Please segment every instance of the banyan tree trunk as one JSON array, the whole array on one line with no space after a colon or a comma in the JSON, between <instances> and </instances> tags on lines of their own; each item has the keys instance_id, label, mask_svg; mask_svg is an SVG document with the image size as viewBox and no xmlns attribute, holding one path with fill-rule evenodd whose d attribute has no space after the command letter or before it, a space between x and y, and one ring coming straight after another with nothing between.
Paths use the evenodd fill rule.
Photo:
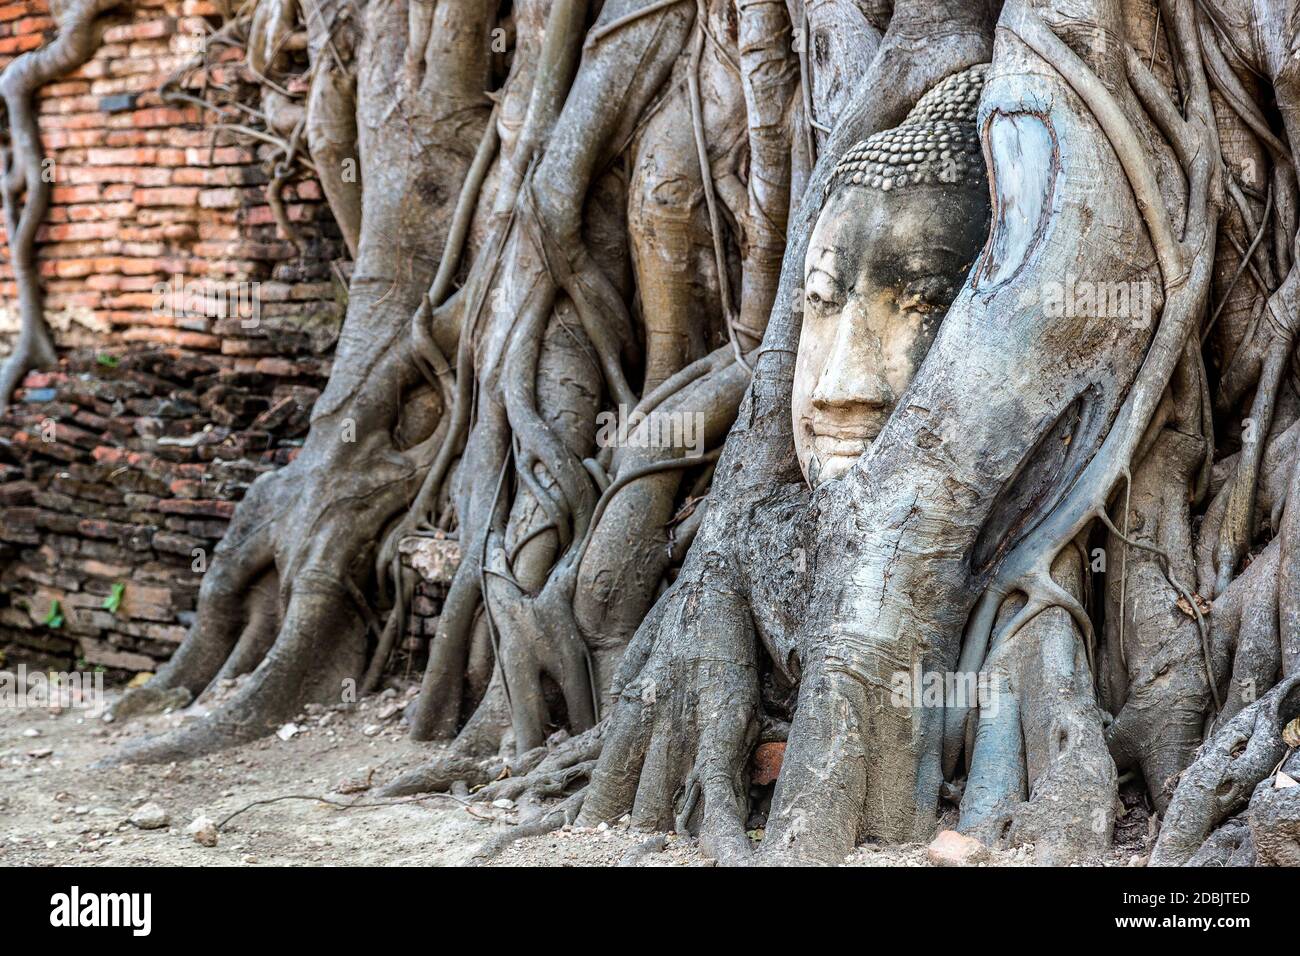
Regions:
<instances>
[{"instance_id":1,"label":"banyan tree trunk","mask_svg":"<svg viewBox=\"0 0 1300 956\"><path fill-rule=\"evenodd\" d=\"M233 23L259 73L284 69L283 36L302 29L312 68L294 115L352 257L348 306L332 374L299 457L252 486L204 578L195 626L171 662L118 711L201 696L217 679L242 677L237 692L204 720L124 748L118 760L178 759L254 738L312 702L379 685L413 582L397 555L404 537L453 533L463 554L440 615L409 730L432 745L429 764L389 784L391 794L470 784L479 798L562 797L527 832L575 819L694 831L720 861L838 862L862 840L925 841L952 807L960 830L994 846L1033 841L1046 862L1098 857L1110 847L1119 779L1135 779L1165 822L1155 861L1291 860L1292 805L1268 788L1295 748L1282 735L1295 716L1297 527L1295 325L1297 64L1288 12L1210 0L897 0L893 4L815 0L422 2L262 0ZM806 256L842 159L974 79L990 226L879 432L843 476L809 485L795 450L796 365L812 295L804 289ZM760 847L751 836L751 758L757 742L786 744ZM928 701L899 687L937 676L984 689L989 697ZM33 88L13 66L0 78L17 142ZM7 370L52 358L37 323ZM20 236L45 202L28 177ZM39 287L22 281L24 314L39 314ZM6 178L7 212L21 192Z\"/></svg>"}]
</instances>

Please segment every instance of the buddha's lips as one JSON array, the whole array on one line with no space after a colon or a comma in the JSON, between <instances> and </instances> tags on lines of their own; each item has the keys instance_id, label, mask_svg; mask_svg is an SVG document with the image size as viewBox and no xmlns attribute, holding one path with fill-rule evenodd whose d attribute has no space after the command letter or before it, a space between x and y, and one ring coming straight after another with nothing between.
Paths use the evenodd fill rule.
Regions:
<instances>
[{"instance_id":1,"label":"buddha's lips","mask_svg":"<svg viewBox=\"0 0 1300 956\"><path fill-rule=\"evenodd\" d=\"M878 430L867 425L837 426L821 421L813 420L810 424L810 431L818 447L829 454L842 455L860 455L878 434Z\"/></svg>"}]
</instances>

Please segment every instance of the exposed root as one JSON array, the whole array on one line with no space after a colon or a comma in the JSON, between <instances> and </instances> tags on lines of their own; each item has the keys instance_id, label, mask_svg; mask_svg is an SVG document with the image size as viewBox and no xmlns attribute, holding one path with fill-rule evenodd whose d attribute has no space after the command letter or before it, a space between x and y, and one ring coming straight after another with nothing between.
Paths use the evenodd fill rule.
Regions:
<instances>
[{"instance_id":1,"label":"exposed root","mask_svg":"<svg viewBox=\"0 0 1300 956\"><path fill-rule=\"evenodd\" d=\"M1027 13L1004 25L1053 66L1085 102L1112 146L1129 182L1155 251L1164 284L1165 301L1157 330L1136 378L1101 447L1066 494L1004 558L975 611L963 645L961 669L977 669L985 653L998 609L1006 596L1017 591L1026 596L1026 611L1061 605L1079 617L1077 601L1065 601L1046 573L1052 561L1098 517L1125 475L1129 474L1141 443L1204 308L1213 267L1212 242L1205 242L1217 215L1216 188L1220 175L1219 146L1190 9L1181 4L1170 25L1192 82L1185 121L1165 98L1146 105L1169 124L1174 138L1194 137L1202 148L1193 153L1187 141L1175 152L1192 158L1185 171L1188 180L1187 221L1180 240L1171 226L1171 214L1159 191L1139 136L1119 103L1091 69L1035 15ZM944 753L954 752L959 725L949 718Z\"/></svg>"},{"instance_id":2,"label":"exposed root","mask_svg":"<svg viewBox=\"0 0 1300 956\"><path fill-rule=\"evenodd\" d=\"M512 844L522 839L547 833L574 822L581 810L586 792L580 791L567 798L557 806L543 813L537 818L529 822L517 825L498 835L489 839L477 850L471 859L471 865L482 865L489 862Z\"/></svg>"},{"instance_id":3,"label":"exposed root","mask_svg":"<svg viewBox=\"0 0 1300 956\"><path fill-rule=\"evenodd\" d=\"M1110 847L1117 790L1115 768L1106 747L1083 642L1073 621L1058 608L1042 613L1014 639L1003 637L990 653L981 676L980 712L972 716L970 772L961 801L960 829L992 846L1034 843L1040 862L1058 865L1081 859L1096 859ZM1067 552L1057 561L1056 576L1068 593L1081 593L1084 579L1078 554Z\"/></svg>"},{"instance_id":4,"label":"exposed root","mask_svg":"<svg viewBox=\"0 0 1300 956\"><path fill-rule=\"evenodd\" d=\"M578 780L588 777L602 745L606 726L602 723L575 737L560 737L510 760L497 756L474 756L462 739L425 765L406 773L378 791L380 795L389 797L428 792L448 791L462 784L480 800L533 798L538 799L557 796L566 791Z\"/></svg>"},{"instance_id":5,"label":"exposed root","mask_svg":"<svg viewBox=\"0 0 1300 956\"><path fill-rule=\"evenodd\" d=\"M1278 683L1270 692L1237 714L1204 744L1195 761L1181 776L1165 817L1150 861L1154 865L1180 865L1187 862L1223 821L1246 807L1258 784L1277 769L1289 750L1282 738L1282 729L1300 714L1300 675L1294 675Z\"/></svg>"},{"instance_id":6,"label":"exposed root","mask_svg":"<svg viewBox=\"0 0 1300 956\"><path fill-rule=\"evenodd\" d=\"M623 665L625 678L615 679L621 693L593 779L590 798L579 820L583 825L612 822L630 812L633 826L651 829L699 829L702 847L721 861L740 861L752 855L745 831L747 762L758 732L758 690L752 626L736 595L722 588L716 567L708 582L680 580L663 602L669 610L648 619L635 642L647 642L649 657L630 649Z\"/></svg>"},{"instance_id":7,"label":"exposed root","mask_svg":"<svg viewBox=\"0 0 1300 956\"><path fill-rule=\"evenodd\" d=\"M630 867L638 865L641 860L654 854L662 852L667 846L667 834L656 834L649 837L625 853L620 859L617 865L621 867Z\"/></svg>"},{"instance_id":8,"label":"exposed root","mask_svg":"<svg viewBox=\"0 0 1300 956\"><path fill-rule=\"evenodd\" d=\"M397 797L423 793L444 792L450 791L455 784L462 783L468 788L482 787L505 771L507 765L504 760L476 758L462 754L450 753L435 758L428 763L404 774L378 790L377 795L385 797Z\"/></svg>"}]
</instances>

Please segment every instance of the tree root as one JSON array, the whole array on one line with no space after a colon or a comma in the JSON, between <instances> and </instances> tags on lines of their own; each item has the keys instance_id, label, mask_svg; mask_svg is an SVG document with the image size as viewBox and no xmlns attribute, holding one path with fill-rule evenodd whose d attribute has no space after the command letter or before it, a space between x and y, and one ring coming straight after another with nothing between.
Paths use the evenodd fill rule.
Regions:
<instances>
[{"instance_id":1,"label":"tree root","mask_svg":"<svg viewBox=\"0 0 1300 956\"><path fill-rule=\"evenodd\" d=\"M981 597L964 640L960 670L976 669L984 656L998 610L1007 594L1018 591L1026 596L1025 609L1004 627L1012 634L1048 606L1066 607L1091 640L1091 622L1078 602L1053 584L1045 568L1096 519L1104 518L1104 507L1130 469L1204 307L1213 268L1212 244L1205 241L1217 222L1216 187L1220 170L1218 141L1190 11L1182 5L1170 26L1180 46L1185 68L1193 73L1188 120L1183 120L1165 96L1143 104L1164 125L1179 157L1187 157L1187 222L1180 240L1172 230L1170 210L1160 193L1138 137L1123 107L1092 70L1032 12L1017 16L1006 26L1057 71L1086 104L1114 151L1131 187L1150 238L1163 280L1165 299L1158 326L1140 370L1102 444L1071 487L1001 561L994 578ZM945 753L954 752L959 726L952 716L947 721ZM1157 91L1151 84L1136 83L1137 93L1150 96ZM1189 596L1194 615L1201 613ZM1195 136L1204 140L1194 149Z\"/></svg>"},{"instance_id":2,"label":"tree root","mask_svg":"<svg viewBox=\"0 0 1300 956\"><path fill-rule=\"evenodd\" d=\"M646 620L615 681L621 693L579 823L585 825L616 821L630 811L633 826L649 829L700 829L702 847L723 862L743 861L751 855L745 830L747 761L757 735L758 689L752 626L736 595L721 586L717 567L707 578L679 579L661 603L662 613Z\"/></svg>"},{"instance_id":3,"label":"tree root","mask_svg":"<svg viewBox=\"0 0 1300 956\"><path fill-rule=\"evenodd\" d=\"M961 802L960 830L993 847L1034 843L1039 862L1052 866L1097 857L1110 848L1117 794L1116 773L1103 737L1101 715L1093 694L1091 671L1081 637L1069 615L1057 608L1040 614L1013 640L992 649L980 679L986 683L978 716L974 715L970 771ZM1066 551L1054 567L1057 582L1073 594L1082 593L1084 577L1078 554ZM1003 609L1003 616L1014 614L1014 606Z\"/></svg>"},{"instance_id":4,"label":"tree root","mask_svg":"<svg viewBox=\"0 0 1300 956\"><path fill-rule=\"evenodd\" d=\"M486 841L471 857L471 865L482 865L489 862L512 844L522 839L547 833L574 822L580 813L585 797L585 791L581 791L567 798L557 806L543 813L534 820L512 827L508 830Z\"/></svg>"},{"instance_id":5,"label":"tree root","mask_svg":"<svg viewBox=\"0 0 1300 956\"><path fill-rule=\"evenodd\" d=\"M367 171L365 214L334 371L313 412L312 427L300 453L291 464L254 482L204 576L195 624L183 645L149 685L154 690L185 688L198 699L215 680L248 674L236 693L206 717L161 737L123 748L115 762L181 759L256 738L297 714L305 702L335 703L352 699L383 644L383 627L367 596L378 545L376 529L387 528L415 496L446 433L444 392L425 380L410 341L411 317L424 300L455 217L455 190L423 187L433 182L459 184L473 165L473 150L460 148L468 132L477 142L491 111L482 87L488 59L487 30L493 11L461 0L439 5L423 60L430 73L416 89L392 89L390 82L405 50L400 4L367 4L355 56L357 71L356 128ZM339 49L328 27L316 38L318 54L336 57Z\"/></svg>"},{"instance_id":6,"label":"tree root","mask_svg":"<svg viewBox=\"0 0 1300 956\"><path fill-rule=\"evenodd\" d=\"M606 725L602 723L572 738L558 735L546 744L529 750L511 761L496 755L474 756L462 739L424 765L408 772L380 789L378 795L390 797L429 792L443 792L462 782L478 799L492 800L503 798L518 800L526 795L538 799L558 795L570 787L575 780L588 776L603 743Z\"/></svg>"},{"instance_id":7,"label":"tree root","mask_svg":"<svg viewBox=\"0 0 1300 956\"><path fill-rule=\"evenodd\" d=\"M1278 768L1289 751L1282 738L1282 729L1300 714L1300 675L1292 675L1276 685L1270 692L1238 713L1204 744L1195 761L1182 773L1166 813L1150 860L1153 865L1179 865L1187 863L1220 824L1247 806L1258 785Z\"/></svg>"},{"instance_id":8,"label":"tree root","mask_svg":"<svg viewBox=\"0 0 1300 956\"><path fill-rule=\"evenodd\" d=\"M654 854L662 852L667 846L667 834L656 834L644 840L624 854L620 859L617 865L621 867L630 867L637 866L641 860Z\"/></svg>"}]
</instances>

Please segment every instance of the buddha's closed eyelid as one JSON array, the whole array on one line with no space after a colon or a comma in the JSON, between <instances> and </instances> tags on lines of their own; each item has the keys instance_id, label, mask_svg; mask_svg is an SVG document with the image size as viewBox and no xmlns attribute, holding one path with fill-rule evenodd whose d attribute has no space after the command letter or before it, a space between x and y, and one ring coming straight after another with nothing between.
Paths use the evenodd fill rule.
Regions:
<instances>
[{"instance_id":1,"label":"buddha's closed eyelid","mask_svg":"<svg viewBox=\"0 0 1300 956\"><path fill-rule=\"evenodd\" d=\"M916 278L906 284L898 297L899 304L906 308L915 308L921 311L930 311L941 308L946 308L951 302L955 291L954 284L944 275L928 275Z\"/></svg>"}]
</instances>

